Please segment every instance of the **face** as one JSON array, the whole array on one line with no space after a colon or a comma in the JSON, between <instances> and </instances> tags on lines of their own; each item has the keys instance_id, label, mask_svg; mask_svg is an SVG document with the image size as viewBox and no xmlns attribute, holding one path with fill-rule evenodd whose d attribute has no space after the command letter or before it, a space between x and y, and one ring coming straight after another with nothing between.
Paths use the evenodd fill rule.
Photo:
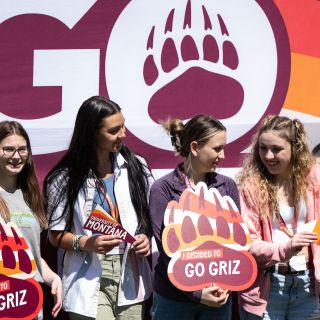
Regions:
<instances>
[{"instance_id":1,"label":"face","mask_svg":"<svg viewBox=\"0 0 320 320\"><path fill-rule=\"evenodd\" d=\"M14 176L19 174L22 170L28 158L28 153L27 142L22 136L13 134L7 137L0 142L0 176Z\"/></svg>"},{"instance_id":2,"label":"face","mask_svg":"<svg viewBox=\"0 0 320 320\"><path fill-rule=\"evenodd\" d=\"M278 132L273 130L269 130L261 134L259 138L259 155L262 162L270 173L275 176L279 179L288 177L291 167L292 150L289 142L284 138L280 136Z\"/></svg>"},{"instance_id":3,"label":"face","mask_svg":"<svg viewBox=\"0 0 320 320\"><path fill-rule=\"evenodd\" d=\"M125 138L125 132L126 130L124 124L125 120L121 112L112 115L108 117L105 117L102 121L102 125L98 133L97 133L95 141L96 151L105 153L106 152L110 153L111 152L117 152L121 149L122 143L122 139Z\"/></svg>"},{"instance_id":4,"label":"face","mask_svg":"<svg viewBox=\"0 0 320 320\"><path fill-rule=\"evenodd\" d=\"M206 144L202 145L194 145L194 148L192 147L193 150L191 151L194 157L195 163L196 164L198 173L202 174L215 171L220 161L220 160L224 159L224 148L226 144L226 131L220 131L209 139ZM197 144L196 142L193 143Z\"/></svg>"}]
</instances>

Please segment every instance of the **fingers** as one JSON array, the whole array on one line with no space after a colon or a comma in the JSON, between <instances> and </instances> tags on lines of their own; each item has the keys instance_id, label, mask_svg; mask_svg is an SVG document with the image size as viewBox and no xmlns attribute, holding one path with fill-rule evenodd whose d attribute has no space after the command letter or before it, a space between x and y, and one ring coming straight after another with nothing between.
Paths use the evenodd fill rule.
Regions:
<instances>
[{"instance_id":1,"label":"fingers","mask_svg":"<svg viewBox=\"0 0 320 320\"><path fill-rule=\"evenodd\" d=\"M301 249L301 248L306 246L310 246L310 244L314 243L318 238L317 234L312 232L302 232L294 235L291 239L291 245L292 249L297 250Z\"/></svg>"},{"instance_id":2,"label":"fingers","mask_svg":"<svg viewBox=\"0 0 320 320\"><path fill-rule=\"evenodd\" d=\"M117 236L107 235L100 235L98 236L92 236L87 239L85 244L84 246L86 250L91 251L98 253L103 254L110 251L115 247L119 245L122 241Z\"/></svg>"},{"instance_id":3,"label":"fingers","mask_svg":"<svg viewBox=\"0 0 320 320\"><path fill-rule=\"evenodd\" d=\"M228 299L229 295L229 291L215 286L212 287L203 289L202 292L201 299L201 303L212 307L220 307L225 304Z\"/></svg>"},{"instance_id":4,"label":"fingers","mask_svg":"<svg viewBox=\"0 0 320 320\"><path fill-rule=\"evenodd\" d=\"M134 242L132 247L134 251L138 254L142 255L147 256L149 255L151 251L150 248L150 242L146 235L142 234L137 236L136 237L136 241Z\"/></svg>"},{"instance_id":5,"label":"fingers","mask_svg":"<svg viewBox=\"0 0 320 320\"><path fill-rule=\"evenodd\" d=\"M57 317L58 314L62 306L62 284L60 278L58 278L52 282L51 294L54 296L54 303L55 303L51 312L51 314L53 318Z\"/></svg>"}]
</instances>

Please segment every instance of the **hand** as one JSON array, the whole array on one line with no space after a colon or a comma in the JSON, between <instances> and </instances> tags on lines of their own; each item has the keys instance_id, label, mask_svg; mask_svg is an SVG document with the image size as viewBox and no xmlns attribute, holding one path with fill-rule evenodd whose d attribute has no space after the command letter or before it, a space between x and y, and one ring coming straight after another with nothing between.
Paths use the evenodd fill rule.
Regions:
<instances>
[{"instance_id":1,"label":"hand","mask_svg":"<svg viewBox=\"0 0 320 320\"><path fill-rule=\"evenodd\" d=\"M214 285L213 286L206 288L202 289L201 300L200 302L205 305L212 307L220 307L224 305L227 301L230 293L229 290L226 290Z\"/></svg>"},{"instance_id":2,"label":"hand","mask_svg":"<svg viewBox=\"0 0 320 320\"><path fill-rule=\"evenodd\" d=\"M51 294L53 295L54 299L54 306L51 312L52 317L55 318L56 318L62 306L62 283L60 278L57 274L55 278L54 276L52 283L51 284Z\"/></svg>"},{"instance_id":3,"label":"hand","mask_svg":"<svg viewBox=\"0 0 320 320\"><path fill-rule=\"evenodd\" d=\"M122 241L117 236L109 235L93 235L95 236L88 237L84 237L80 238L80 248L81 250L90 251L101 254L104 254L110 251L115 247L119 245Z\"/></svg>"},{"instance_id":4,"label":"hand","mask_svg":"<svg viewBox=\"0 0 320 320\"><path fill-rule=\"evenodd\" d=\"M291 239L291 249L296 252L301 250L302 248L306 246L311 246L309 245L318 239L318 238L317 234L312 232L303 232L299 233L296 233Z\"/></svg>"},{"instance_id":5,"label":"hand","mask_svg":"<svg viewBox=\"0 0 320 320\"><path fill-rule=\"evenodd\" d=\"M151 253L150 242L146 235L145 234L142 234L135 236L136 241L133 243L133 247L132 247L136 254L141 254L139 255L147 256Z\"/></svg>"}]
</instances>

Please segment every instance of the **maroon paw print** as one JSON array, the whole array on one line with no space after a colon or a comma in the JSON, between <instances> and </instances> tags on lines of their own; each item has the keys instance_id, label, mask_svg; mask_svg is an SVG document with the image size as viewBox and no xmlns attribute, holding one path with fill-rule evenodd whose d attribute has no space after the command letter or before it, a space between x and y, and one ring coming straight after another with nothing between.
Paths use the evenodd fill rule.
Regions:
<instances>
[{"instance_id":1,"label":"maroon paw print","mask_svg":"<svg viewBox=\"0 0 320 320\"><path fill-rule=\"evenodd\" d=\"M193 29L191 1L189 0L186 7L182 30L174 30L174 23L175 9L172 9L168 15L164 29L165 40L162 45L159 60L154 47L156 32L155 25L151 29L147 43L148 54L145 60L143 71L144 81L149 86L153 86L164 75L174 74L169 81L153 94L150 100L148 109L150 117L157 122L162 119L172 116L184 119L189 119L194 112L198 97L202 97L202 103L196 107L198 113L212 114L219 119L229 118L238 112L243 104L244 95L243 86L234 78L230 74L238 68L239 64L238 54L222 16L218 13L211 13L211 18L205 6L202 4L203 26L201 31L201 41L189 32ZM170 96L170 101L164 104L163 96ZM222 71L216 67L221 65L225 67ZM177 36L178 31L182 31L182 36ZM182 104L185 108L176 108ZM230 96L235 97L231 103Z\"/></svg>"}]
</instances>

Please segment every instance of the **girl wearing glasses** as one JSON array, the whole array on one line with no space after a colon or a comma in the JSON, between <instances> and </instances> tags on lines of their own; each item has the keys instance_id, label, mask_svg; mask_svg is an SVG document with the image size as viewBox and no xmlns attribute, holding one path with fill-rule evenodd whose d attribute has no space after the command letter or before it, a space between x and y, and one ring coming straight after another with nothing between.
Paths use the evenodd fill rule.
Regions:
<instances>
[{"instance_id":1,"label":"girl wearing glasses","mask_svg":"<svg viewBox=\"0 0 320 320\"><path fill-rule=\"evenodd\" d=\"M43 203L33 164L31 149L29 138L25 130L18 122L12 121L4 121L0 123L0 213L5 222L12 221L18 226L34 257L37 265L35 277L36 281L45 283L51 287L55 302L52 312L52 316L56 317L61 307L61 303L62 285L59 276L52 271L41 257L40 252L40 233L47 225L47 220L44 212ZM42 319L41 313L37 319Z\"/></svg>"},{"instance_id":2,"label":"girl wearing glasses","mask_svg":"<svg viewBox=\"0 0 320 320\"><path fill-rule=\"evenodd\" d=\"M242 319L319 319L314 312L318 307L320 287L320 246L314 243L318 236L313 232L304 230L305 223L320 219L320 200L319 196L320 172L319 168L308 149L304 127L300 121L278 116L268 116L263 122L253 140L251 153L245 161L238 178L240 194L242 216L248 227L253 241L251 252L258 262L258 276L253 286L240 294L240 300Z\"/></svg>"},{"instance_id":3,"label":"girl wearing glasses","mask_svg":"<svg viewBox=\"0 0 320 320\"><path fill-rule=\"evenodd\" d=\"M74 130L69 148L63 157L47 176L45 182L45 194L47 201L47 211L50 216L49 225L49 238L52 244L65 250L63 265L63 308L68 312L71 319L143 319L143 301L147 299L152 291L150 268L146 258L150 253L149 237L151 232L148 205L148 197L151 174L143 159L137 156L123 144L125 133L124 118L117 104L101 96L94 96L83 102L77 114ZM89 215L98 204L117 220L136 240L132 246L123 242L116 236L94 234L83 227Z\"/></svg>"}]
</instances>

